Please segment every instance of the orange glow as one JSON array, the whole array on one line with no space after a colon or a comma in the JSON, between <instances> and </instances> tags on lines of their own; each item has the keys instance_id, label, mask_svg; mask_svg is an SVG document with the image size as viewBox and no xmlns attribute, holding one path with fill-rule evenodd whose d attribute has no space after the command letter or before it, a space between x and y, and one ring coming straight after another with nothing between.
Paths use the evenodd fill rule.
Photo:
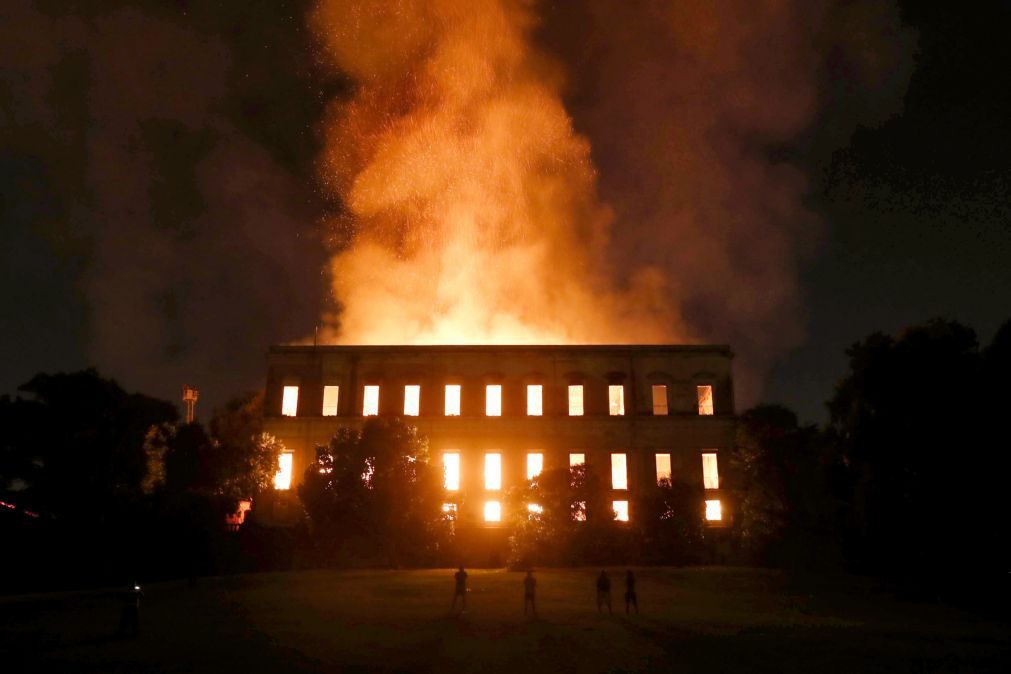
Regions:
<instances>
[{"instance_id":1,"label":"orange glow","mask_svg":"<svg viewBox=\"0 0 1011 674\"><path fill-rule=\"evenodd\" d=\"M502 387L499 385L486 385L486 416L501 416L502 411L501 402Z\"/></svg>"},{"instance_id":2,"label":"orange glow","mask_svg":"<svg viewBox=\"0 0 1011 674\"><path fill-rule=\"evenodd\" d=\"M363 416L373 416L378 415L379 403L379 386L375 385L367 385L364 387L363 406Z\"/></svg>"},{"instance_id":3,"label":"orange glow","mask_svg":"<svg viewBox=\"0 0 1011 674\"><path fill-rule=\"evenodd\" d=\"M461 395L461 386L457 384L445 385L445 416L460 416L461 404L460 405Z\"/></svg>"},{"instance_id":4,"label":"orange glow","mask_svg":"<svg viewBox=\"0 0 1011 674\"><path fill-rule=\"evenodd\" d=\"M713 387L710 385L701 385L697 387L698 411L699 415L704 415L706 416L714 414L713 397Z\"/></svg>"},{"instance_id":5,"label":"orange glow","mask_svg":"<svg viewBox=\"0 0 1011 674\"><path fill-rule=\"evenodd\" d=\"M568 412L569 416L581 416L584 414L583 399L583 385L570 385L568 388Z\"/></svg>"},{"instance_id":6,"label":"orange glow","mask_svg":"<svg viewBox=\"0 0 1011 674\"><path fill-rule=\"evenodd\" d=\"M721 503L719 499L705 500L705 517L707 521L722 521L722 512Z\"/></svg>"},{"instance_id":7,"label":"orange glow","mask_svg":"<svg viewBox=\"0 0 1011 674\"><path fill-rule=\"evenodd\" d=\"M534 503L529 503L527 507L528 510L528 514L533 515L539 515L543 513L543 508L541 505Z\"/></svg>"},{"instance_id":8,"label":"orange glow","mask_svg":"<svg viewBox=\"0 0 1011 674\"><path fill-rule=\"evenodd\" d=\"M667 386L665 385L652 385L652 395L653 415L660 416L668 415Z\"/></svg>"},{"instance_id":9,"label":"orange glow","mask_svg":"<svg viewBox=\"0 0 1011 674\"><path fill-rule=\"evenodd\" d=\"M404 416L418 416L420 407L420 385L406 385L404 395Z\"/></svg>"},{"instance_id":10,"label":"orange glow","mask_svg":"<svg viewBox=\"0 0 1011 674\"><path fill-rule=\"evenodd\" d=\"M299 388L299 386L287 385L283 387L282 406L282 415L296 417Z\"/></svg>"},{"instance_id":11,"label":"orange glow","mask_svg":"<svg viewBox=\"0 0 1011 674\"><path fill-rule=\"evenodd\" d=\"M585 465L585 453L569 453L569 461L570 467L573 467L581 465Z\"/></svg>"},{"instance_id":12,"label":"orange glow","mask_svg":"<svg viewBox=\"0 0 1011 674\"><path fill-rule=\"evenodd\" d=\"M579 501L574 503L573 504L573 519L576 521L586 521L586 501Z\"/></svg>"},{"instance_id":13,"label":"orange glow","mask_svg":"<svg viewBox=\"0 0 1011 674\"><path fill-rule=\"evenodd\" d=\"M498 501L486 501L484 505L484 518L485 522L501 522L501 503Z\"/></svg>"},{"instance_id":14,"label":"orange glow","mask_svg":"<svg viewBox=\"0 0 1011 674\"><path fill-rule=\"evenodd\" d=\"M455 520L458 512L458 508L456 503L444 503L442 506L442 511L446 520Z\"/></svg>"},{"instance_id":15,"label":"orange glow","mask_svg":"<svg viewBox=\"0 0 1011 674\"><path fill-rule=\"evenodd\" d=\"M609 407L609 414L613 416L625 415L624 398L624 385L608 385Z\"/></svg>"},{"instance_id":16,"label":"orange glow","mask_svg":"<svg viewBox=\"0 0 1011 674\"><path fill-rule=\"evenodd\" d=\"M326 385L323 389L323 393L322 416L336 416L338 412L339 387L335 385Z\"/></svg>"},{"instance_id":17,"label":"orange glow","mask_svg":"<svg viewBox=\"0 0 1011 674\"><path fill-rule=\"evenodd\" d=\"M719 489L719 482L717 458L717 453L702 453L704 489Z\"/></svg>"},{"instance_id":18,"label":"orange glow","mask_svg":"<svg viewBox=\"0 0 1011 674\"><path fill-rule=\"evenodd\" d=\"M629 521L629 502L626 500L616 500L612 502L612 508L614 512L614 518L616 521L627 522Z\"/></svg>"},{"instance_id":19,"label":"orange glow","mask_svg":"<svg viewBox=\"0 0 1011 674\"><path fill-rule=\"evenodd\" d=\"M671 457L669 453L656 453L656 478L658 483L664 480L670 480L672 477L671 462Z\"/></svg>"},{"instance_id":20,"label":"orange glow","mask_svg":"<svg viewBox=\"0 0 1011 674\"><path fill-rule=\"evenodd\" d=\"M502 486L502 458L500 453L489 453L485 455L485 490L500 490Z\"/></svg>"},{"instance_id":21,"label":"orange glow","mask_svg":"<svg viewBox=\"0 0 1011 674\"><path fill-rule=\"evenodd\" d=\"M542 398L543 390L542 385L527 385L527 416L541 416L543 412Z\"/></svg>"},{"instance_id":22,"label":"orange glow","mask_svg":"<svg viewBox=\"0 0 1011 674\"><path fill-rule=\"evenodd\" d=\"M540 475L543 469L543 453L527 453L527 461L526 474L527 480L531 480Z\"/></svg>"},{"instance_id":23,"label":"orange glow","mask_svg":"<svg viewBox=\"0 0 1011 674\"><path fill-rule=\"evenodd\" d=\"M273 481L275 490L290 490L293 471L293 453L289 452L282 452L278 458L278 471L275 475Z\"/></svg>"},{"instance_id":24,"label":"orange glow","mask_svg":"<svg viewBox=\"0 0 1011 674\"><path fill-rule=\"evenodd\" d=\"M443 454L444 474L444 487L446 490L453 491L459 490L460 486L461 462L459 452L447 452Z\"/></svg>"},{"instance_id":25,"label":"orange glow","mask_svg":"<svg viewBox=\"0 0 1011 674\"><path fill-rule=\"evenodd\" d=\"M353 344L531 344L667 342L686 336L663 274L653 266L632 270L627 284L613 281L607 257L613 213L599 198L589 142L575 132L559 91L565 79L548 55L534 47L532 33L537 22L531 2L462 0L373 2L358 0L318 0L308 19L320 43L320 60L350 80L349 96L334 100L325 113L319 181L329 198L341 201L343 212L328 225L349 243L335 248L330 264L333 293L342 309L325 315L320 337L326 342Z\"/></svg>"},{"instance_id":26,"label":"orange glow","mask_svg":"<svg viewBox=\"0 0 1011 674\"><path fill-rule=\"evenodd\" d=\"M620 490L624 490L628 488L627 477L627 471L626 454L622 453L611 453L611 460L612 489Z\"/></svg>"}]
</instances>

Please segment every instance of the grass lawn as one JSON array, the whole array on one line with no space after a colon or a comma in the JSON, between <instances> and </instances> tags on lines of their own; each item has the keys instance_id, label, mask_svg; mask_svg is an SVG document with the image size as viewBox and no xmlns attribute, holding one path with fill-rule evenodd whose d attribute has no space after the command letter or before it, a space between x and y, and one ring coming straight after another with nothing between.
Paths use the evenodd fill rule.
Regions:
<instances>
[{"instance_id":1,"label":"grass lawn","mask_svg":"<svg viewBox=\"0 0 1011 674\"><path fill-rule=\"evenodd\" d=\"M472 570L467 613L451 616L452 571L317 571L202 579L196 589L173 583L145 586L142 636L136 640L111 639L119 618L119 604L104 595L85 594L36 599L0 599L0 672L345 672L366 671L585 672L620 671L737 672L896 672L1011 671L1011 636L1007 624L986 620L943 605L898 600L869 581L845 577L791 578L779 572L723 568L637 569L641 615L624 615L621 569L612 570L615 615L597 615L594 599L595 569L538 571L539 619L525 619L522 614L522 573Z\"/></svg>"}]
</instances>

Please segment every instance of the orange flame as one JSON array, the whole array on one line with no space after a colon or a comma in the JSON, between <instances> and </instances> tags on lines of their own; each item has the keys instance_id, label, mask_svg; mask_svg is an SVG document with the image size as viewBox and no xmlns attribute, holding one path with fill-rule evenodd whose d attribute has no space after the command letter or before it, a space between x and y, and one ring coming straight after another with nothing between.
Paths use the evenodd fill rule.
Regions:
<instances>
[{"instance_id":1,"label":"orange flame","mask_svg":"<svg viewBox=\"0 0 1011 674\"><path fill-rule=\"evenodd\" d=\"M641 269L624 288L614 283L605 255L613 215L598 197L588 141L574 132L559 95L560 77L556 65L532 47L529 36L534 20L525 3L506 0L406 0L380 3L321 0L309 21L334 65L357 80L353 97L332 103L325 121L325 151L319 168L325 188L344 203L347 215L333 224L336 250L331 267L333 291L341 309L326 316L322 340L350 343L533 343L670 341L688 336L669 299L672 290L658 269Z\"/></svg>"}]
</instances>

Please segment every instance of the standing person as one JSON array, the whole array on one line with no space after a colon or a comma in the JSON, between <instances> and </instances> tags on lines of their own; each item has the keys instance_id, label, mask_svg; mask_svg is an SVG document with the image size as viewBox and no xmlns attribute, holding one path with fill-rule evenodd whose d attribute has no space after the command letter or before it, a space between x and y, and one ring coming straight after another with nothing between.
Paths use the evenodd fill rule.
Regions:
<instances>
[{"instance_id":1,"label":"standing person","mask_svg":"<svg viewBox=\"0 0 1011 674\"><path fill-rule=\"evenodd\" d=\"M117 636L136 638L140 636L140 615L141 601L143 593L138 583L135 582L131 584L131 589L122 593L121 597L123 602L119 627L117 631Z\"/></svg>"},{"instance_id":2,"label":"standing person","mask_svg":"<svg viewBox=\"0 0 1011 674\"><path fill-rule=\"evenodd\" d=\"M597 599L597 604L598 612L602 612L602 607L606 602L609 614L613 613L612 609L610 588L611 590L611 583L608 575L605 570L602 570L596 581Z\"/></svg>"},{"instance_id":3,"label":"standing person","mask_svg":"<svg viewBox=\"0 0 1011 674\"><path fill-rule=\"evenodd\" d=\"M625 609L627 614L629 613L630 605L635 608L635 613L638 614L638 609L636 589L635 590L636 579L632 571L629 569L626 574L625 583L626 587L625 596Z\"/></svg>"},{"instance_id":4,"label":"standing person","mask_svg":"<svg viewBox=\"0 0 1011 674\"><path fill-rule=\"evenodd\" d=\"M465 612L467 607L466 593L467 591L467 578L468 574L465 571L463 566L460 566L458 570L454 575L455 584L455 588L451 611L455 610L458 597L462 600L462 607L461 612Z\"/></svg>"},{"instance_id":5,"label":"standing person","mask_svg":"<svg viewBox=\"0 0 1011 674\"><path fill-rule=\"evenodd\" d=\"M524 580L524 615L527 615L528 604L533 616L536 617L537 613L536 614L535 594L537 582L533 575L533 570L528 570L526 577Z\"/></svg>"}]
</instances>

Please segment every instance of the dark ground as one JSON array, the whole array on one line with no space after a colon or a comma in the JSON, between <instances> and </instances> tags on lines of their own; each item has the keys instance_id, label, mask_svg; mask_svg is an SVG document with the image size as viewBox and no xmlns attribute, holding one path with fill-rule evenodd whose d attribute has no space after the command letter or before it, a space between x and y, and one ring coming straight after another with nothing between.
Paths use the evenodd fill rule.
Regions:
<instances>
[{"instance_id":1,"label":"dark ground","mask_svg":"<svg viewBox=\"0 0 1011 674\"><path fill-rule=\"evenodd\" d=\"M624 615L620 569L612 570L615 615L597 615L594 603L594 569L538 571L540 619L528 620L522 616L522 574L499 571L471 571L468 612L450 617L452 571L318 571L202 579L194 589L178 582L146 586L140 639L114 640L121 605L108 594L90 593L0 599L0 672L315 672L330 671L513 672L558 671L801 672L1011 672L1011 631L1006 624L932 601L901 600L872 581L844 576L795 577L772 571L725 568L671 569L638 569L641 615Z\"/></svg>"}]
</instances>

